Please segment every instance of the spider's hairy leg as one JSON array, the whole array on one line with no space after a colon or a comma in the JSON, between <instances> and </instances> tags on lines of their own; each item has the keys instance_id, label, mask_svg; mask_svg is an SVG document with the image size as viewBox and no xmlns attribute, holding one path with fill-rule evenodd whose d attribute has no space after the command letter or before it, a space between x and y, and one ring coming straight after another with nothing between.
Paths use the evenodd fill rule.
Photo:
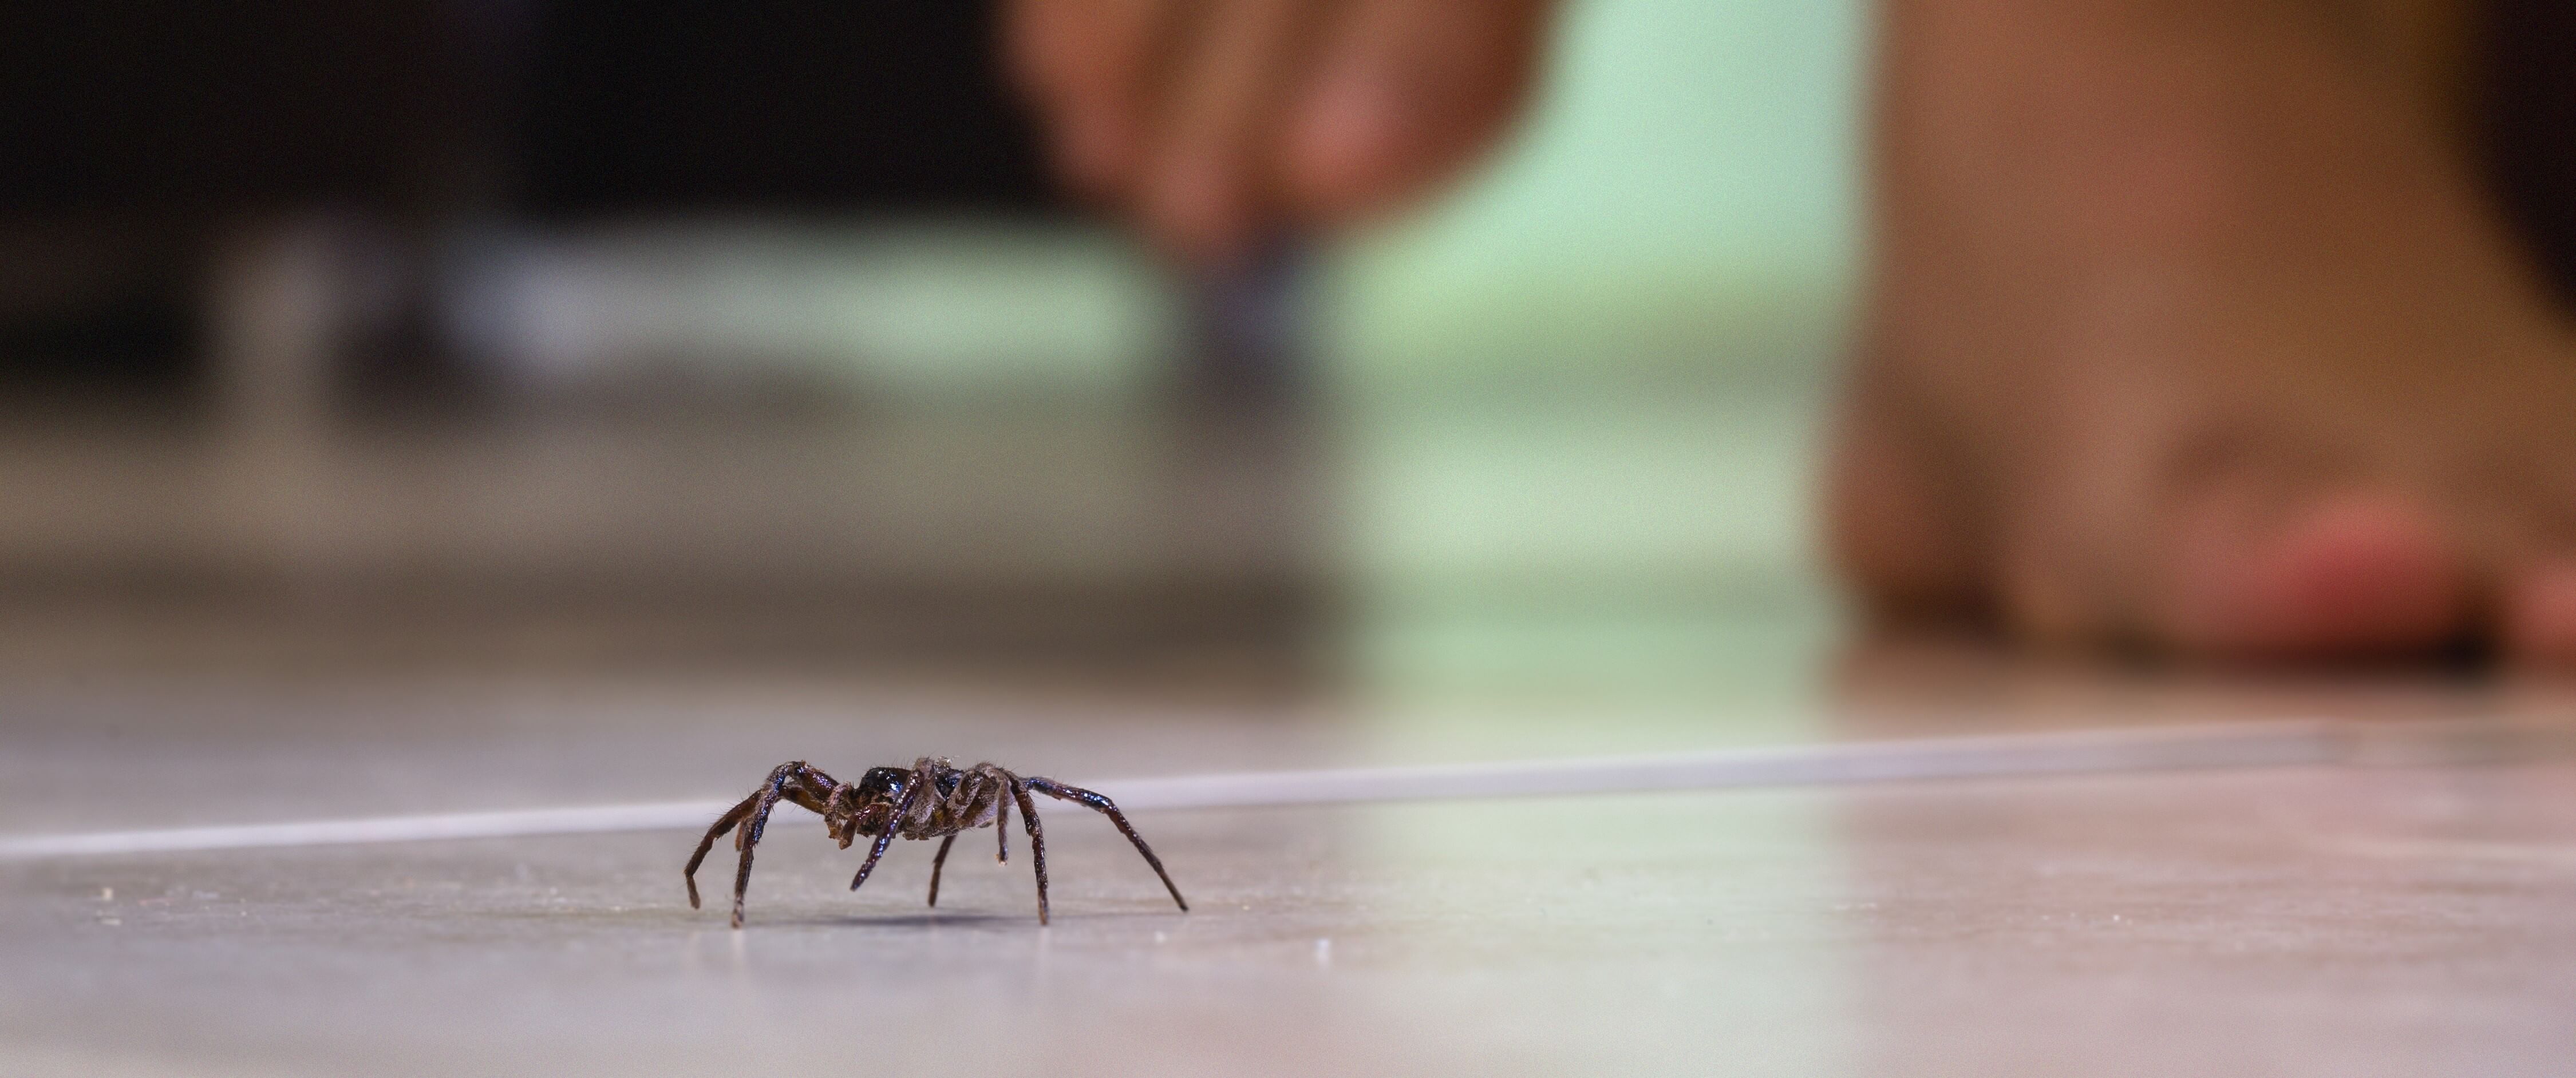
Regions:
<instances>
[{"instance_id":1,"label":"spider's hairy leg","mask_svg":"<svg viewBox=\"0 0 2576 1078\"><path fill-rule=\"evenodd\" d=\"M1011 794L1021 810L1030 843L1041 926L1049 923L1049 910L1047 893L1047 877L1043 841L1042 825L1024 785L1016 776L1012 776L1009 785Z\"/></svg>"},{"instance_id":2,"label":"spider's hairy leg","mask_svg":"<svg viewBox=\"0 0 2576 1078\"><path fill-rule=\"evenodd\" d=\"M1180 909L1186 913L1189 907L1157 856L1143 838L1130 824L1111 799L1096 792L1060 783L1044 777L1030 777L1024 780L1026 787L1059 799L1076 802L1104 814L1128 838L1161 880Z\"/></svg>"},{"instance_id":3,"label":"spider's hairy leg","mask_svg":"<svg viewBox=\"0 0 2576 1078\"><path fill-rule=\"evenodd\" d=\"M905 792L884 830L878 837L849 885L849 890L856 891L862 885L901 830L905 816L926 784L922 780L922 772L917 768L912 779L907 783Z\"/></svg>"},{"instance_id":4,"label":"spider's hairy leg","mask_svg":"<svg viewBox=\"0 0 2576 1078\"><path fill-rule=\"evenodd\" d=\"M928 892L927 905L935 908L939 889L939 885L945 859L957 836L953 832L944 837L935 854Z\"/></svg>"},{"instance_id":5,"label":"spider's hairy leg","mask_svg":"<svg viewBox=\"0 0 2576 1078\"><path fill-rule=\"evenodd\" d=\"M735 848L742 853L735 882L731 926L739 929L743 922L743 906L755 846L764 832L770 812L782 798L821 813L827 805L816 793L839 785L832 777L797 760L774 768L760 789L727 812L707 834L684 870L693 908L699 904L693 875L717 836L733 826Z\"/></svg>"},{"instance_id":6,"label":"spider's hairy leg","mask_svg":"<svg viewBox=\"0 0 2576 1078\"><path fill-rule=\"evenodd\" d=\"M877 837L864 861L855 874L849 885L849 890L856 891L864 883L897 835L897 830L890 825L887 830Z\"/></svg>"},{"instance_id":7,"label":"spider's hairy leg","mask_svg":"<svg viewBox=\"0 0 2576 1078\"><path fill-rule=\"evenodd\" d=\"M854 831L847 829L850 822L848 816L843 816L840 823L835 824L835 813L849 813L855 810L855 786L848 783L835 783L826 794L810 807L824 817L827 834L836 840L840 849L848 849L854 838Z\"/></svg>"},{"instance_id":8,"label":"spider's hairy leg","mask_svg":"<svg viewBox=\"0 0 2576 1078\"><path fill-rule=\"evenodd\" d=\"M996 812L993 823L997 836L996 858L998 864L1008 865L1008 833L1011 805L1010 783L1017 777L991 763L978 764L974 770L987 784L979 796L991 798Z\"/></svg>"},{"instance_id":9,"label":"spider's hairy leg","mask_svg":"<svg viewBox=\"0 0 2576 1078\"><path fill-rule=\"evenodd\" d=\"M788 778L784 767L762 791L750 816L736 832L736 844L741 853L734 888L730 923L732 928L739 929L743 926L745 896L754 858L754 850L764 831L769 815L782 796L782 787Z\"/></svg>"},{"instance_id":10,"label":"spider's hairy leg","mask_svg":"<svg viewBox=\"0 0 2576 1078\"><path fill-rule=\"evenodd\" d=\"M737 826L753 809L763 794L756 791L725 812L705 834L684 867L684 878L691 907L696 910L701 907L700 897L694 881L694 874L707 856L718 837Z\"/></svg>"}]
</instances>

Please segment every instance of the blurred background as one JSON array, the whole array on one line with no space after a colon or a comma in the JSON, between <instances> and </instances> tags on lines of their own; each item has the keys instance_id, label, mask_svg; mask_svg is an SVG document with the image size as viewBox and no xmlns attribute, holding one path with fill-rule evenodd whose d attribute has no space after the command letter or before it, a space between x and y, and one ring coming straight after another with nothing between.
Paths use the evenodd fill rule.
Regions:
<instances>
[{"instance_id":1,"label":"blurred background","mask_svg":"<svg viewBox=\"0 0 2576 1078\"><path fill-rule=\"evenodd\" d=\"M2229 1073L2232 1066L2401 1074L2409 1057L2565 1070L2576 986L2574 771L2493 766L2566 751L2567 695L2547 686L2327 677L2243 685L1936 648L1839 656L1844 618L1812 554L1814 472L1861 270L1865 0L1565 0L1526 122L1460 183L1394 221L1219 275L1188 273L1060 193L995 57L996 8L979 0L0 0L0 906L0 1071L9 1075L708 1072L919 1058L1075 1073L1240 1072L1705 1073L1714 1058L1760 1073ZM937 752L1080 781L1502 760L1636 780L1658 771L1559 759L1731 748L1765 782L2024 773L2029 780L1546 799L1544 772L1504 767L1475 802L1160 812L1140 821L1198 908L1174 914L1111 829L1054 808L1055 927L1030 928L1024 867L950 866L947 906L913 906L935 860L907 848L855 899L845 853L789 812L763 848L749 932L684 905L665 798L733 798L781 759L851 771ZM539 833L464 841L10 860L10 842L97 831L490 811ZM572 834L513 811L603 807L638 830ZM2576 177L2565 142L2529 137L2537 176ZM2038 777L2032 760L2161 773ZM2568 49L2532 45L2525 73L2557 79ZM1964 745L1809 746L1966 734Z\"/></svg>"},{"instance_id":2,"label":"blurred background","mask_svg":"<svg viewBox=\"0 0 2576 1078\"><path fill-rule=\"evenodd\" d=\"M1848 0L1578 0L1563 14L1537 105L1508 148L1440 201L1382 229L1221 280L1184 275L1052 190L1026 117L995 72L989 5L551 0L262 0L225 4L13 4L0 62L0 663L17 676L105 677L136 668L188 672L733 667L1092 679L1445 701L1528 695L1672 701L1801 693L1836 616L1806 552L1815 431L1852 302L1864 10Z\"/></svg>"}]
</instances>

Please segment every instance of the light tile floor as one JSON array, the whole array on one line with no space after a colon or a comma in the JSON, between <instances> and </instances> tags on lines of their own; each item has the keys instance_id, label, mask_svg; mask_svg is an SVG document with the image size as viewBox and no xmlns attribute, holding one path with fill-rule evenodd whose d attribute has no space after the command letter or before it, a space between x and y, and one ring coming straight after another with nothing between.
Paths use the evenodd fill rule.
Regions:
<instances>
[{"instance_id":1,"label":"light tile floor","mask_svg":"<svg viewBox=\"0 0 2576 1078\"><path fill-rule=\"evenodd\" d=\"M842 889L857 853L834 850L808 815L781 815L758 863L746 932L685 906L676 872L692 836L672 832L0 862L0 1075L736 1074L812 1068L875 1072L1606 1074L2565 1074L2576 1054L2576 776L2555 699L2456 689L2339 689L2327 694L2135 693L2073 676L2000 693L1904 692L1881 677L1823 737L1910 736L2242 714L2318 717L2358 711L2458 732L2467 751L2385 754L2351 766L1138 815L1195 907L1178 914L1108 826L1069 807L1048 816L1057 923L1038 928L1020 856L1005 870L961 841L936 912L921 907L929 849L905 843L858 896ZM937 744L1072 777L1380 762L1390 742L1326 711L1259 713L903 699L839 690L748 692L710 686L683 693L553 688L373 695L24 695L0 705L0 833L724 795L788 755L856 771L872 746ZM2510 739L2455 725L2460 715L2514 715ZM1467 737L1448 747L1460 759L1510 752Z\"/></svg>"}]
</instances>

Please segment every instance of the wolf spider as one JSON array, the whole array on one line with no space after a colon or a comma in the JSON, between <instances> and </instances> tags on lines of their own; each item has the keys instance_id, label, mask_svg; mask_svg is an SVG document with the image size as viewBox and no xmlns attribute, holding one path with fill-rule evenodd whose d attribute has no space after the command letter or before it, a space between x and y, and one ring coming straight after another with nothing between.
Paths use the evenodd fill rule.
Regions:
<instances>
[{"instance_id":1,"label":"wolf spider","mask_svg":"<svg viewBox=\"0 0 2576 1078\"><path fill-rule=\"evenodd\" d=\"M1030 842L1041 925L1048 923L1047 877L1042 827L1030 796L1031 791L1081 804L1105 815L1131 841L1185 913L1188 906L1155 854L1107 796L1042 777L1023 777L988 762L961 770L944 758L921 757L911 768L874 767L856 783L843 783L799 760L775 768L760 788L724 813L704 835L683 871L691 907L701 907L694 875L719 836L731 829L740 858L734 885L731 926L743 927L745 894L756 847L775 804L785 800L822 814L828 834L846 850L858 836L876 839L849 886L855 892L865 881L896 836L912 840L943 839L933 861L928 901L935 908L942 866L958 832L990 825L998 831L997 860L1007 864L1007 825L1011 802L1019 806Z\"/></svg>"}]
</instances>

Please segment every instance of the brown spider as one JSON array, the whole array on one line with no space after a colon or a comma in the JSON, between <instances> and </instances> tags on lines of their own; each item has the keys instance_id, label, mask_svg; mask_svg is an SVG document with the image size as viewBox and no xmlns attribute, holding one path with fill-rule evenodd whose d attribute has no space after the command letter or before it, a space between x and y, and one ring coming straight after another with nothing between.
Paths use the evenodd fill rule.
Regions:
<instances>
[{"instance_id":1,"label":"brown spider","mask_svg":"<svg viewBox=\"0 0 2576 1078\"><path fill-rule=\"evenodd\" d=\"M731 828L740 858L733 893L732 928L742 928L744 899L756 847L774 806L784 799L823 815L828 834L845 849L863 835L876 840L849 886L854 892L864 883L894 838L944 840L934 857L928 903L935 907L941 869L958 832L993 825L999 839L996 859L1007 864L1007 824L1011 801L1018 803L1030 841L1041 925L1049 920L1043 830L1028 792L1033 791L1087 806L1106 815L1136 847L1184 912L1189 908L1154 853L1107 796L1042 777L1023 777L988 762L960 770L944 758L921 757L911 768L871 767L856 784L842 783L799 760L775 768L760 788L723 814L702 838L683 872L692 909L701 907L693 876L718 837Z\"/></svg>"}]
</instances>

